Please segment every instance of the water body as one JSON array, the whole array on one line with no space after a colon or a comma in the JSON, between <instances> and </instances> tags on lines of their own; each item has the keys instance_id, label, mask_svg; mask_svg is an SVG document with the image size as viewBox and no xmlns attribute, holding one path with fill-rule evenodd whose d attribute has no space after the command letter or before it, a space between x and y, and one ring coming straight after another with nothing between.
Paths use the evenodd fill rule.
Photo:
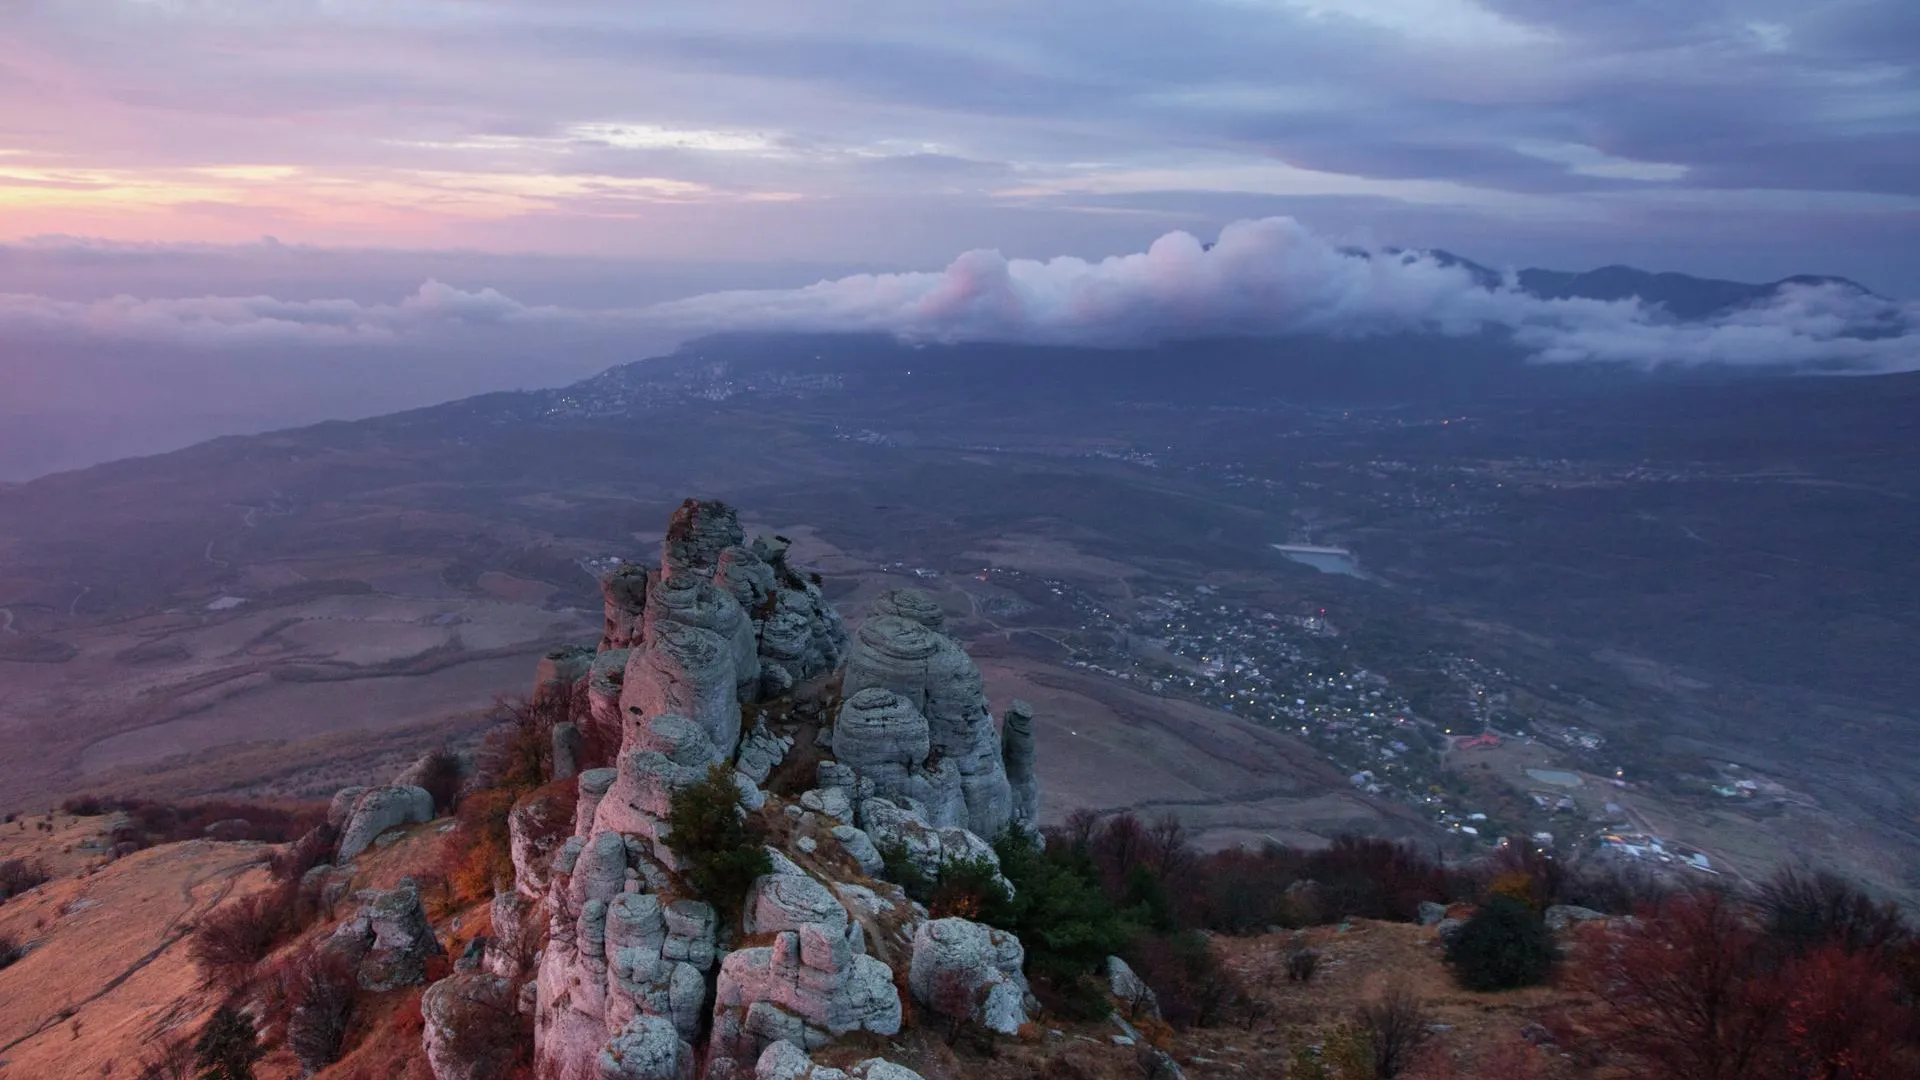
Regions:
<instances>
[{"instance_id":1,"label":"water body","mask_svg":"<svg viewBox=\"0 0 1920 1080\"><path fill-rule=\"evenodd\" d=\"M1343 549L1314 547L1303 545L1273 544L1274 549L1291 561L1308 566L1320 572L1361 578L1365 577L1352 553Z\"/></svg>"}]
</instances>

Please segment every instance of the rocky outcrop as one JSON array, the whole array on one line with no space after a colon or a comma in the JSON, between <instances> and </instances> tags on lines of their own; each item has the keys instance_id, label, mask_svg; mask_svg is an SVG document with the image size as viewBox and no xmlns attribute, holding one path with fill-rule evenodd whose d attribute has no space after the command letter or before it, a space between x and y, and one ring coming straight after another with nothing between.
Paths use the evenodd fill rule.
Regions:
<instances>
[{"instance_id":1,"label":"rocky outcrop","mask_svg":"<svg viewBox=\"0 0 1920 1080\"><path fill-rule=\"evenodd\" d=\"M770 1042L785 1041L810 1049L823 1046L834 1037L860 1030L883 1036L897 1034L902 1022L902 1008L890 968L879 960L852 950L847 937L819 924L777 934L771 946L742 949L725 956L718 981L712 1035L712 1053L739 1061L754 1061Z\"/></svg>"},{"instance_id":2,"label":"rocky outcrop","mask_svg":"<svg viewBox=\"0 0 1920 1080\"><path fill-rule=\"evenodd\" d=\"M515 873L514 888L529 900L538 900L548 888L549 868L554 852L572 833L575 820L573 800L564 789L541 788L521 798L508 813L509 849Z\"/></svg>"},{"instance_id":3,"label":"rocky outcrop","mask_svg":"<svg viewBox=\"0 0 1920 1080\"><path fill-rule=\"evenodd\" d=\"M337 797L329 812L330 821L341 812L338 858L340 862L349 861L370 846L382 833L405 825L429 821L434 817L433 797L424 789L414 786L343 790ZM342 813L341 800L348 792L356 792Z\"/></svg>"},{"instance_id":4,"label":"rocky outcrop","mask_svg":"<svg viewBox=\"0 0 1920 1080\"><path fill-rule=\"evenodd\" d=\"M621 700L623 712L637 717L683 716L700 725L722 757L731 757L742 729L732 644L711 630L677 622L663 622L656 625L656 637L630 657Z\"/></svg>"},{"instance_id":5,"label":"rocky outcrop","mask_svg":"<svg viewBox=\"0 0 1920 1080\"><path fill-rule=\"evenodd\" d=\"M736 513L723 503L689 500L673 515L656 571L623 566L603 582L608 611L602 648L584 673L586 714L576 716L586 748L619 746L612 767L580 771L571 814L532 814L515 834L516 889L495 900L495 938L479 961L489 976L519 980L531 964L537 1075L598 1080L679 1080L703 1059L708 1080L748 1080L771 1045L770 1068L819 1080L918 1080L912 1073L875 1058L844 1071L814 1066L804 1052L856 1031L884 1037L898 1033L905 1013L895 972L868 949L898 948L926 914L889 886L870 888L822 877L849 858L868 874L883 873L882 846L898 842L929 873L951 858L997 860L982 835L996 835L1016 814L1003 746L973 662L941 632L945 613L924 593L901 589L881 597L856 649L815 576L794 569L782 537L745 538ZM787 852L771 849L774 871L754 882L737 926L722 927L712 907L686 897L687 883L666 840L673 793L725 766L748 807L757 810L779 797L762 790L794 745L793 726L822 722L835 757L819 762L816 785L781 808L793 821ZM967 958L984 1015L1001 1024L1025 1006L1018 942L999 934L967 954L972 939L928 949L930 980ZM847 696L837 717L824 706L835 670ZM745 711L752 724L743 732L743 708L770 695L789 700ZM1030 730L1011 758L1031 766ZM738 933L756 944L727 953L721 945ZM555 756L564 765L573 746L562 740Z\"/></svg>"},{"instance_id":6,"label":"rocky outcrop","mask_svg":"<svg viewBox=\"0 0 1920 1080\"><path fill-rule=\"evenodd\" d=\"M1001 735L1002 741L1002 758L1011 794L1011 822L1030 833L1039 829L1039 789L1036 771L1032 705L1017 699L1012 701L1003 715Z\"/></svg>"},{"instance_id":7,"label":"rocky outcrop","mask_svg":"<svg viewBox=\"0 0 1920 1080\"><path fill-rule=\"evenodd\" d=\"M625 563L612 570L602 581L605 615L605 623L599 651L629 649L641 644L648 595L649 571L644 565Z\"/></svg>"},{"instance_id":8,"label":"rocky outcrop","mask_svg":"<svg viewBox=\"0 0 1920 1080\"><path fill-rule=\"evenodd\" d=\"M683 716L662 713L639 723L631 730L618 764L615 780L597 804L593 829L657 840L659 825L670 814L672 793L704 778L713 765L723 762L727 756L715 746L705 727ZM655 852L665 859L666 852Z\"/></svg>"},{"instance_id":9,"label":"rocky outcrop","mask_svg":"<svg viewBox=\"0 0 1920 1080\"><path fill-rule=\"evenodd\" d=\"M907 619L936 632L944 630L945 613L934 599L923 591L909 588L888 589L878 594L871 602L868 609L869 617L889 616Z\"/></svg>"},{"instance_id":10,"label":"rocky outcrop","mask_svg":"<svg viewBox=\"0 0 1920 1080\"><path fill-rule=\"evenodd\" d=\"M1015 935L960 918L946 918L922 923L915 932L909 980L915 1000L936 1014L976 1022L996 1032L1013 1035L1028 1020L1027 1005L1030 992L1023 971L1024 949Z\"/></svg>"},{"instance_id":11,"label":"rocky outcrop","mask_svg":"<svg viewBox=\"0 0 1920 1080\"><path fill-rule=\"evenodd\" d=\"M612 1037L598 1055L596 1063L598 1080L693 1080L695 1062L692 1047L679 1037L673 1025L659 1017L640 1015L632 1018Z\"/></svg>"},{"instance_id":12,"label":"rocky outcrop","mask_svg":"<svg viewBox=\"0 0 1920 1080\"><path fill-rule=\"evenodd\" d=\"M429 986L421 998L423 1052L435 1080L497 1080L510 1074L520 1050L510 1038L501 1038L502 1032L510 1032L516 1006L513 982L494 974L469 973L452 975Z\"/></svg>"},{"instance_id":13,"label":"rocky outcrop","mask_svg":"<svg viewBox=\"0 0 1920 1080\"><path fill-rule=\"evenodd\" d=\"M661 624L671 622L707 630L728 643L731 653L737 701L757 700L760 681L759 647L753 626L745 611L733 595L707 579L686 571L677 571L657 580L652 587L646 619L646 636L650 648L657 647Z\"/></svg>"},{"instance_id":14,"label":"rocky outcrop","mask_svg":"<svg viewBox=\"0 0 1920 1080\"><path fill-rule=\"evenodd\" d=\"M734 508L719 500L700 500L689 498L670 517L663 544L662 572L690 571L711 579L719 563L721 552L744 543L745 537Z\"/></svg>"},{"instance_id":15,"label":"rocky outcrop","mask_svg":"<svg viewBox=\"0 0 1920 1080\"><path fill-rule=\"evenodd\" d=\"M588 676L596 651L592 646L568 645L547 652L537 664L532 696L536 699L556 694L571 694L575 685Z\"/></svg>"},{"instance_id":16,"label":"rocky outcrop","mask_svg":"<svg viewBox=\"0 0 1920 1080\"><path fill-rule=\"evenodd\" d=\"M1106 963L1109 992L1121 1005L1128 1015L1134 1018L1149 1017L1158 1020L1160 1016L1158 1001L1154 992L1123 959L1117 956L1109 956Z\"/></svg>"},{"instance_id":17,"label":"rocky outcrop","mask_svg":"<svg viewBox=\"0 0 1920 1080\"><path fill-rule=\"evenodd\" d=\"M578 774L584 747L582 732L573 722L563 722L555 725L551 733L551 764L550 777L554 780L570 780Z\"/></svg>"},{"instance_id":18,"label":"rocky outcrop","mask_svg":"<svg viewBox=\"0 0 1920 1080\"><path fill-rule=\"evenodd\" d=\"M893 615L876 615L861 626L850 652L843 687L849 701L863 691L878 687L895 693L912 705L927 720L932 753L956 767L966 808L965 826L981 836L997 836L1011 820L1013 799L1002 757L1000 737L988 709L979 670L956 642L916 621Z\"/></svg>"},{"instance_id":19,"label":"rocky outcrop","mask_svg":"<svg viewBox=\"0 0 1920 1080\"><path fill-rule=\"evenodd\" d=\"M872 798L860 803L859 822L877 848L898 847L923 874L937 875L942 864L951 861L988 861L997 869L999 860L991 845L975 833L957 827L933 828L914 812L886 799Z\"/></svg>"},{"instance_id":20,"label":"rocky outcrop","mask_svg":"<svg viewBox=\"0 0 1920 1080\"><path fill-rule=\"evenodd\" d=\"M805 1052L789 1042L776 1042L768 1046L756 1063L751 1080L923 1080L920 1074L902 1066L877 1058L864 1059L846 1070L815 1065Z\"/></svg>"},{"instance_id":21,"label":"rocky outcrop","mask_svg":"<svg viewBox=\"0 0 1920 1080\"><path fill-rule=\"evenodd\" d=\"M628 664L631 658L632 649L618 648L601 652L593 661L587 679L587 715L577 718L588 744L609 748L618 746L622 739L624 714L620 704Z\"/></svg>"},{"instance_id":22,"label":"rocky outcrop","mask_svg":"<svg viewBox=\"0 0 1920 1080\"><path fill-rule=\"evenodd\" d=\"M360 988L380 993L425 981L427 960L444 952L425 915L417 885L409 878L390 891L367 890L354 895L360 909L338 927L325 946L344 955L355 966Z\"/></svg>"}]
</instances>

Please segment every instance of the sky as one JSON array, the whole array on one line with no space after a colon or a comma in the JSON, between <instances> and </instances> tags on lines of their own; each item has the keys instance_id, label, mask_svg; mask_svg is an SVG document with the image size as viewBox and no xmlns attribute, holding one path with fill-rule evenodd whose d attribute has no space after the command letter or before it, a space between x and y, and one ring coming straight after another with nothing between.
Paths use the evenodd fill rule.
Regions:
<instances>
[{"instance_id":1,"label":"sky","mask_svg":"<svg viewBox=\"0 0 1920 1080\"><path fill-rule=\"evenodd\" d=\"M1190 264L1184 240L1248 229L1234 268L1256 267L1266 287L1201 306L1215 318L1242 318L1274 290L1404 319L1411 278L1372 282L1365 304L1304 278L1341 246L1446 248L1499 267L1634 265L1755 281L1808 272L1845 275L1895 299L1920 295L1920 6L1905 0L915 0L648 0L6 0L0 21L0 417L62 431L80 459L144 450L203 434L381 411L498 387L560 383L719 324L857 326L939 337L974 332L1078 340L1069 301L1143 287ZM1530 328L1542 359L1720 357L1741 341L1789 351L1855 317L1844 298L1799 297L1754 321L1678 340L1637 312L1502 307L1423 271L1421 319ZM917 290L956 292L1002 281L1000 315L959 320ZM1284 304L1261 328L1324 325L1311 304ZM0 479L48 468L6 461L0 440Z\"/></svg>"}]
</instances>

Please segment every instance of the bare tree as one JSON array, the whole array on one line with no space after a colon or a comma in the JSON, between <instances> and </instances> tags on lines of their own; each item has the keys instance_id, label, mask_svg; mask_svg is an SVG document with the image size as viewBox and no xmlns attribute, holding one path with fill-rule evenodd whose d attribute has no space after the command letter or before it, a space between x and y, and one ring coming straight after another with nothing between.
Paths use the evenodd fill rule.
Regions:
<instances>
[{"instance_id":1,"label":"bare tree","mask_svg":"<svg viewBox=\"0 0 1920 1080\"><path fill-rule=\"evenodd\" d=\"M1417 995L1405 984L1394 984L1379 996L1358 1008L1356 1018L1359 1027L1368 1037L1375 1077L1379 1080L1394 1080L1412 1066L1430 1036L1429 1018Z\"/></svg>"}]
</instances>

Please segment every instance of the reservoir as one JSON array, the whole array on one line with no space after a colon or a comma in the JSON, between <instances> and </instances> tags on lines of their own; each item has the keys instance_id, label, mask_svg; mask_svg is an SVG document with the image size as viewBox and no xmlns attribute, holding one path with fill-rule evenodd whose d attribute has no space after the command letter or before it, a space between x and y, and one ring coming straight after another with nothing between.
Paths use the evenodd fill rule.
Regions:
<instances>
[{"instance_id":1,"label":"reservoir","mask_svg":"<svg viewBox=\"0 0 1920 1080\"><path fill-rule=\"evenodd\" d=\"M1349 550L1343 548L1293 544L1272 544L1273 548L1289 560L1311 567L1321 572L1361 578L1365 576L1359 569L1357 560Z\"/></svg>"}]
</instances>

